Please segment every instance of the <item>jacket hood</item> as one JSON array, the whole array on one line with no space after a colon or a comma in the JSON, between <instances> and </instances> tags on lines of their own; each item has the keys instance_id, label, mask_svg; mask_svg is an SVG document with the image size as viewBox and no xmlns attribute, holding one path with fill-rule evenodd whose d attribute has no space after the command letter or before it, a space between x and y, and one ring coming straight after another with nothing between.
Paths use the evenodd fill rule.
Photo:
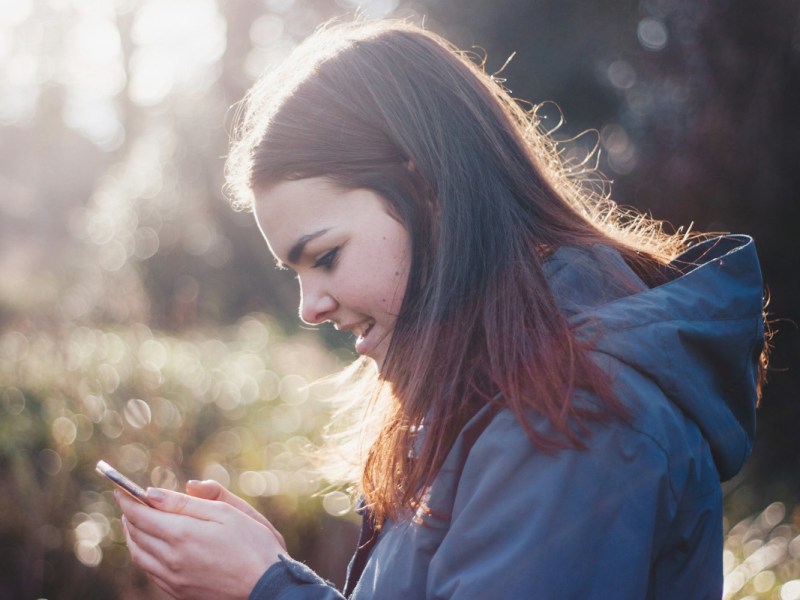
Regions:
<instances>
[{"instance_id":1,"label":"jacket hood","mask_svg":"<svg viewBox=\"0 0 800 600\"><path fill-rule=\"evenodd\" d=\"M755 415L759 358L764 342L763 297L761 274L753 240L742 235L713 238L691 247L672 263L674 278L659 286L648 289L612 248L597 246L588 249L562 248L545 264L550 288L579 340L588 342L595 352L608 355L646 375L658 384L667 397L697 424L710 446L721 480L727 480L738 472L751 450L755 434Z\"/></svg>"}]
</instances>

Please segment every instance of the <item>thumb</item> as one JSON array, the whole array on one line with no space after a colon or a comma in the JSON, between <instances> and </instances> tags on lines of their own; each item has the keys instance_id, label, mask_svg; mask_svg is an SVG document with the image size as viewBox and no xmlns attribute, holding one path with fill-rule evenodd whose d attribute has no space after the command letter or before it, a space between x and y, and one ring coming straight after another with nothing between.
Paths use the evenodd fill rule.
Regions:
<instances>
[{"instance_id":1,"label":"thumb","mask_svg":"<svg viewBox=\"0 0 800 600\"><path fill-rule=\"evenodd\" d=\"M233 493L219 483L213 480L198 481L196 480L189 480L186 485L187 494L195 497L204 499L224 502L232 506L268 528L272 531L283 548L287 549L283 536L274 526L271 522L246 501Z\"/></svg>"},{"instance_id":2,"label":"thumb","mask_svg":"<svg viewBox=\"0 0 800 600\"><path fill-rule=\"evenodd\" d=\"M186 485L186 490L189 495L194 497L223 502L249 514L257 511L245 501L231 492L219 483L213 480L198 481L194 480L189 480Z\"/></svg>"},{"instance_id":3,"label":"thumb","mask_svg":"<svg viewBox=\"0 0 800 600\"><path fill-rule=\"evenodd\" d=\"M264 524L276 533L277 532L269 521L251 505L243 499L233 493L216 481L210 480L201 481L191 480L186 483L186 490L189 495L201 498L227 503L260 523Z\"/></svg>"},{"instance_id":4,"label":"thumb","mask_svg":"<svg viewBox=\"0 0 800 600\"><path fill-rule=\"evenodd\" d=\"M191 480L186 483L186 493L192 496L209 500L224 500L224 494L227 490L219 483L213 480L198 481L196 480Z\"/></svg>"},{"instance_id":5,"label":"thumb","mask_svg":"<svg viewBox=\"0 0 800 600\"><path fill-rule=\"evenodd\" d=\"M219 503L203 498L199 498L170 490L160 488L148 487L146 493L148 499L155 508L168 513L181 514L203 520L220 522L221 518Z\"/></svg>"},{"instance_id":6,"label":"thumb","mask_svg":"<svg viewBox=\"0 0 800 600\"><path fill-rule=\"evenodd\" d=\"M256 511L245 501L231 492L221 484L213 480L203 480L205 481L189 480L186 485L186 492L191 496L204 499L223 502L249 514Z\"/></svg>"}]
</instances>

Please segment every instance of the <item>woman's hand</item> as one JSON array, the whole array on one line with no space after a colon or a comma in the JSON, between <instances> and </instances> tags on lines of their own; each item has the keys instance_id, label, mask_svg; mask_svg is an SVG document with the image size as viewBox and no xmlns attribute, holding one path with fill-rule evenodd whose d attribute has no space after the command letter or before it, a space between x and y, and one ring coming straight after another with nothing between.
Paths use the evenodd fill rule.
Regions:
<instances>
[{"instance_id":1,"label":"woman's hand","mask_svg":"<svg viewBox=\"0 0 800 600\"><path fill-rule=\"evenodd\" d=\"M266 520L242 500L216 484L199 481L200 487L190 486L199 497L155 488L148 488L148 497L157 508L150 508L117 491L115 497L122 511L128 547L134 562L150 574L156 584L177 599L246 599L258 580L268 567L278 561L278 553L286 554L282 538ZM206 499L203 495L216 496L216 500Z\"/></svg>"},{"instance_id":2,"label":"woman's hand","mask_svg":"<svg viewBox=\"0 0 800 600\"><path fill-rule=\"evenodd\" d=\"M186 492L192 496L209 500L217 500L227 503L243 512L255 520L261 523L271 530L279 542L285 554L286 552L286 545L282 534L260 513L256 510L248 503L241 498L232 493L219 483L213 480L198 481L196 480L189 480L186 485Z\"/></svg>"}]
</instances>

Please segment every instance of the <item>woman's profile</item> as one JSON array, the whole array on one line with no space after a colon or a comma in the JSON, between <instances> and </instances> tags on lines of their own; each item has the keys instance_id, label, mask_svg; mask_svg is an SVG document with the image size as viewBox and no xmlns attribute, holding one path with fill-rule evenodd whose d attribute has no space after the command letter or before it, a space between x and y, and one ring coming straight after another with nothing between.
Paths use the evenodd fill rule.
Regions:
<instances>
[{"instance_id":1,"label":"woman's profile","mask_svg":"<svg viewBox=\"0 0 800 600\"><path fill-rule=\"evenodd\" d=\"M299 276L301 319L310 324L330 323L355 337L362 394L353 410L371 417L353 446L361 452L339 451L359 471L352 482L362 499L363 527L344 590L338 590L288 554L281 536L266 518L215 482L189 482L186 494L150 488L147 494L158 510L119 496L132 558L168 593L179 598L719 598L722 591L722 481L735 475L749 454L755 430L755 408L765 364L762 281L753 242L747 236L695 237L668 233L655 221L621 210L574 175L535 118L482 69L435 34L405 23L381 21L333 24L320 29L250 90L228 160L228 183L237 208L251 210L274 258Z\"/></svg>"}]
</instances>

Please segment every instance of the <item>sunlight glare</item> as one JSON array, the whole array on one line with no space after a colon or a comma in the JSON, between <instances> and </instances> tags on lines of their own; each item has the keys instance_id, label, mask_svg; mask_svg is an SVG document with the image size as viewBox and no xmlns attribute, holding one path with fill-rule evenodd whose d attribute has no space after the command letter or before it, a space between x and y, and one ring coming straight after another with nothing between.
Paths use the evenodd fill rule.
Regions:
<instances>
[{"instance_id":1,"label":"sunlight glare","mask_svg":"<svg viewBox=\"0 0 800 600\"><path fill-rule=\"evenodd\" d=\"M787 582L783 584L781 588L780 595L781 600L800 600L800 579L796 579Z\"/></svg>"},{"instance_id":2,"label":"sunlight glare","mask_svg":"<svg viewBox=\"0 0 800 600\"><path fill-rule=\"evenodd\" d=\"M98 547L85 540L81 540L75 543L74 550L77 559L83 564L90 567L96 567L102 562L102 550Z\"/></svg>"},{"instance_id":3,"label":"sunlight glare","mask_svg":"<svg viewBox=\"0 0 800 600\"><path fill-rule=\"evenodd\" d=\"M79 99L72 94L66 98L62 113L62 118L67 125L81 132L93 142L105 150L110 151L119 147L124 140L124 132L118 112L114 104L106 100L90 99Z\"/></svg>"},{"instance_id":4,"label":"sunlight glare","mask_svg":"<svg viewBox=\"0 0 800 600\"><path fill-rule=\"evenodd\" d=\"M269 46L279 40L283 34L284 30L284 21L279 16L272 14L266 14L255 19L250 28L249 33L251 42L255 45L260 46Z\"/></svg>"},{"instance_id":5,"label":"sunlight glare","mask_svg":"<svg viewBox=\"0 0 800 600\"><path fill-rule=\"evenodd\" d=\"M34 117L39 96L37 65L36 59L31 53L19 52L3 60L3 68L0 72L0 123L9 124L30 119Z\"/></svg>"},{"instance_id":6,"label":"sunlight glare","mask_svg":"<svg viewBox=\"0 0 800 600\"><path fill-rule=\"evenodd\" d=\"M137 429L141 429L151 422L152 414L149 405L142 399L135 398L129 400L126 404L123 412L126 420L131 426Z\"/></svg>"},{"instance_id":7,"label":"sunlight glare","mask_svg":"<svg viewBox=\"0 0 800 600\"><path fill-rule=\"evenodd\" d=\"M97 65L104 65L113 63L119 58L121 51L121 45L119 33L114 23L107 19L95 16L87 16L71 29L67 38L67 51L72 53L72 58Z\"/></svg>"},{"instance_id":8,"label":"sunlight glare","mask_svg":"<svg viewBox=\"0 0 800 600\"><path fill-rule=\"evenodd\" d=\"M131 57L130 66L131 76L129 95L132 101L143 106L157 105L176 89L187 87L191 89L200 83L208 84L209 67L221 57L226 47L226 23L219 13L215 0L150 0L142 5L136 13L131 33L131 40L138 46Z\"/></svg>"},{"instance_id":9,"label":"sunlight glare","mask_svg":"<svg viewBox=\"0 0 800 600\"><path fill-rule=\"evenodd\" d=\"M22 23L30 16L33 6L32 0L0 0L0 27L13 27Z\"/></svg>"},{"instance_id":10,"label":"sunlight glare","mask_svg":"<svg viewBox=\"0 0 800 600\"><path fill-rule=\"evenodd\" d=\"M175 473L170 469L160 466L156 466L151 473L150 480L153 486L166 489L177 490L179 485L178 479Z\"/></svg>"},{"instance_id":11,"label":"sunlight glare","mask_svg":"<svg viewBox=\"0 0 800 600\"><path fill-rule=\"evenodd\" d=\"M212 462L204 467L202 474L202 479L210 479L216 481L225 487L230 487L230 474L224 466L216 462Z\"/></svg>"},{"instance_id":12,"label":"sunlight glare","mask_svg":"<svg viewBox=\"0 0 800 600\"><path fill-rule=\"evenodd\" d=\"M120 447L118 456L115 460L115 464L119 463L121 469L128 472L135 473L140 473L145 471L149 464L150 459L148 450L142 444L136 443L131 443Z\"/></svg>"},{"instance_id":13,"label":"sunlight glare","mask_svg":"<svg viewBox=\"0 0 800 600\"><path fill-rule=\"evenodd\" d=\"M279 13L284 13L289 11L292 7L294 3L294 0L265 0L264 5L265 3L266 8L272 12Z\"/></svg>"},{"instance_id":14,"label":"sunlight glare","mask_svg":"<svg viewBox=\"0 0 800 600\"><path fill-rule=\"evenodd\" d=\"M116 149L124 141L124 129L114 99L125 87L126 76L122 62L122 44L116 24L104 15L101 7L82 6L82 17L67 31L62 52L54 59L56 79L66 87L67 92L62 113L63 120L70 127L78 131L104 150L109 151Z\"/></svg>"},{"instance_id":15,"label":"sunlight glare","mask_svg":"<svg viewBox=\"0 0 800 600\"><path fill-rule=\"evenodd\" d=\"M351 509L351 504L350 497L342 491L336 490L326 494L323 498L323 509L329 514L333 516L342 516L348 513Z\"/></svg>"}]
</instances>

